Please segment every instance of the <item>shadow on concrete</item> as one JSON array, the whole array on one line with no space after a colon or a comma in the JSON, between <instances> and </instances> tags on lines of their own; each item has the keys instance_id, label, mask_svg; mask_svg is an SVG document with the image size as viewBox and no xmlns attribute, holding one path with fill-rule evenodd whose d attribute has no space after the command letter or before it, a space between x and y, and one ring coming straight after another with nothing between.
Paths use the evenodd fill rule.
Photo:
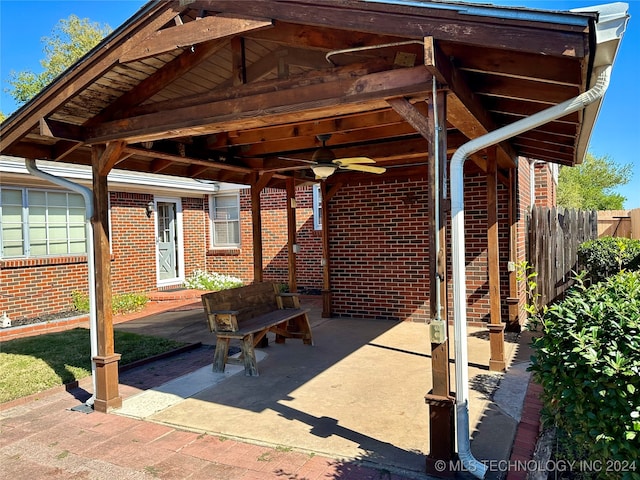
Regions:
<instances>
[{"instance_id":1,"label":"shadow on concrete","mask_svg":"<svg viewBox=\"0 0 640 480\"><path fill-rule=\"evenodd\" d=\"M285 345L272 343L260 351L267 355L258 365L260 377L246 377L241 373L230 376L220 383L181 398L179 402L141 418L176 427L269 446L290 448L335 458L336 478L345 478L357 470L362 463L374 465L382 479L391 470L406 472L417 478L422 478L428 449L429 410L422 397L431 389L431 359L427 324L346 318L321 319L317 311L310 317L316 346L307 346L296 340L288 340ZM508 459L517 422L494 401L494 391L504 375L488 373L489 343L486 331L470 329L469 343L471 390L471 415L477 426L472 439L472 449L479 450L478 459ZM119 329L191 342L215 343L215 336L208 331L203 311L197 310L165 313L115 326ZM517 349L516 338L508 337L508 349ZM210 368L211 358L201 357L199 362ZM298 478L283 470L282 477Z\"/></svg>"}]
</instances>

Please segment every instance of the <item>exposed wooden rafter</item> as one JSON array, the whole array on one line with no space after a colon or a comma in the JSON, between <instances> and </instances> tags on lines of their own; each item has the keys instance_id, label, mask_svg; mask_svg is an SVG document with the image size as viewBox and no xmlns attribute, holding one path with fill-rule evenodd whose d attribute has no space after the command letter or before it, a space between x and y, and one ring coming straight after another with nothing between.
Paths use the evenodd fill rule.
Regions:
<instances>
[{"instance_id":1,"label":"exposed wooden rafter","mask_svg":"<svg viewBox=\"0 0 640 480\"><path fill-rule=\"evenodd\" d=\"M213 17L206 17L199 20L160 30L142 40L134 37L125 44L123 53L120 59L122 63L138 60L174 50L178 48L191 47L201 43L216 39L225 38L261 28L267 28L272 26L272 20L259 20L239 18Z\"/></svg>"}]
</instances>

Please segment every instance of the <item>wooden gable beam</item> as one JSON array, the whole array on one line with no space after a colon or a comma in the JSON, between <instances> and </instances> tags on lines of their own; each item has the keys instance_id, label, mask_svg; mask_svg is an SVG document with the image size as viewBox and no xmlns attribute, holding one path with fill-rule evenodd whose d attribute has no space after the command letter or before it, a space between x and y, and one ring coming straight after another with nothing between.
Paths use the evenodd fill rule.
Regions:
<instances>
[{"instance_id":1,"label":"wooden gable beam","mask_svg":"<svg viewBox=\"0 0 640 480\"><path fill-rule=\"evenodd\" d=\"M179 155L165 153L136 147L126 146L124 152L135 155L153 158L154 169L157 167L158 171L166 169L172 163L178 163L192 165L198 165L221 170L225 170L247 174L253 172L250 168L218 162L187 157L183 157Z\"/></svg>"},{"instance_id":2,"label":"wooden gable beam","mask_svg":"<svg viewBox=\"0 0 640 480\"><path fill-rule=\"evenodd\" d=\"M329 65L325 58L324 52L319 52L295 48L283 48L283 49L270 52L246 68L246 81L241 83L249 83L259 81L268 75L275 69L280 69L282 65L287 66L292 65L305 67L318 70L325 68ZM218 89L223 89L234 85L235 76L219 84Z\"/></svg>"},{"instance_id":3,"label":"wooden gable beam","mask_svg":"<svg viewBox=\"0 0 640 480\"><path fill-rule=\"evenodd\" d=\"M267 94L299 87L334 81L338 79L349 79L353 80L361 76L378 72L388 71L391 67L388 63L376 59L365 63L361 63L319 71L309 72L289 78L268 80L232 87L230 83L226 88L216 88L207 92L189 95L137 106L122 112L121 117L133 117L186 107L196 106L207 103L235 98L240 98L263 93ZM294 123L298 123L301 119L297 118Z\"/></svg>"},{"instance_id":4,"label":"wooden gable beam","mask_svg":"<svg viewBox=\"0 0 640 480\"><path fill-rule=\"evenodd\" d=\"M486 47L562 57L566 56L585 57L588 47L584 26L546 25L520 23L519 25L486 17L479 18L453 11L438 10L435 14L432 9L402 5L380 4L373 2L349 3L347 7L336 2L331 4L320 3L316 0L300 0L294 3L289 1L257 0L242 2L235 0L197 1L204 8L220 12L271 18L281 21L356 31L416 38L432 36L438 39Z\"/></svg>"},{"instance_id":5,"label":"wooden gable beam","mask_svg":"<svg viewBox=\"0 0 640 480\"><path fill-rule=\"evenodd\" d=\"M273 24L271 20L265 19L255 19L220 17L211 16L187 23L157 31L141 41L137 38L132 38L125 46L125 50L120 60L123 64L174 50L178 48L189 47L211 40L225 38L258 29L271 27Z\"/></svg>"},{"instance_id":6,"label":"wooden gable beam","mask_svg":"<svg viewBox=\"0 0 640 480\"><path fill-rule=\"evenodd\" d=\"M425 37L425 64L427 68L438 80L450 88L447 106L447 118L449 122L469 139L474 139L496 129L497 127L464 79L438 47L433 37ZM499 165L503 168L514 168L516 155L514 151L506 142L499 144L498 153Z\"/></svg>"},{"instance_id":7,"label":"wooden gable beam","mask_svg":"<svg viewBox=\"0 0 640 480\"><path fill-rule=\"evenodd\" d=\"M274 90L248 96L201 103L191 106L108 122L89 130L86 141L92 144L118 139L133 142L190 135L201 135L218 131L257 127L269 122L285 123L326 116L318 113L333 108L332 116L384 107L385 99L392 96L418 94L428 90L432 76L424 67L413 67L360 75L331 77L325 82L318 79L311 85L304 76L297 80L297 84L285 90Z\"/></svg>"},{"instance_id":8,"label":"wooden gable beam","mask_svg":"<svg viewBox=\"0 0 640 480\"><path fill-rule=\"evenodd\" d=\"M242 85L247 83L246 55L244 41L243 37L233 37L230 42L232 57L232 76L231 81L234 86Z\"/></svg>"}]
</instances>

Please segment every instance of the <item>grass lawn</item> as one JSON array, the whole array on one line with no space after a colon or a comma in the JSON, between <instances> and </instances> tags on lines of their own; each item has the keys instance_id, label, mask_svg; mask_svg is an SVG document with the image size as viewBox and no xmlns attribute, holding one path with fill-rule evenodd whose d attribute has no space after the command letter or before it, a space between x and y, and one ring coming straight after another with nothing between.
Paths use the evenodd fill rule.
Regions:
<instances>
[{"instance_id":1,"label":"grass lawn","mask_svg":"<svg viewBox=\"0 0 640 480\"><path fill-rule=\"evenodd\" d=\"M90 345L89 330L81 327L76 329L7 341L0 344L0 403L12 400L87 377L91 375ZM126 332L114 331L115 352L122 354L120 366L180 347L183 343L156 337L144 336Z\"/></svg>"}]
</instances>

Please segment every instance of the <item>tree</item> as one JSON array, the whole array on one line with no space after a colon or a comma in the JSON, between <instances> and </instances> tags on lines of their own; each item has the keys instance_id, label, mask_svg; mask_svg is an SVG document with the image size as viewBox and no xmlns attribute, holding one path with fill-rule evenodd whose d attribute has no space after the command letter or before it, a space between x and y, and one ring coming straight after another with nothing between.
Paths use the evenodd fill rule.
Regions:
<instances>
[{"instance_id":1,"label":"tree","mask_svg":"<svg viewBox=\"0 0 640 480\"><path fill-rule=\"evenodd\" d=\"M76 61L95 46L107 35L112 31L110 25L93 22L86 18L81 19L74 15L70 15L67 19L62 19L54 26L51 36L42 38L45 57L40 63L44 71L37 73L27 70L16 72L12 71L8 82L11 88L5 90L20 104L24 104L37 94Z\"/></svg>"},{"instance_id":2,"label":"tree","mask_svg":"<svg viewBox=\"0 0 640 480\"><path fill-rule=\"evenodd\" d=\"M573 208L589 210L622 210L626 198L614 191L616 187L627 184L631 180L632 170L632 164L619 165L607 156L597 157L588 153L583 163L574 167L561 167L559 172L557 204L566 208Z\"/></svg>"}]
</instances>

